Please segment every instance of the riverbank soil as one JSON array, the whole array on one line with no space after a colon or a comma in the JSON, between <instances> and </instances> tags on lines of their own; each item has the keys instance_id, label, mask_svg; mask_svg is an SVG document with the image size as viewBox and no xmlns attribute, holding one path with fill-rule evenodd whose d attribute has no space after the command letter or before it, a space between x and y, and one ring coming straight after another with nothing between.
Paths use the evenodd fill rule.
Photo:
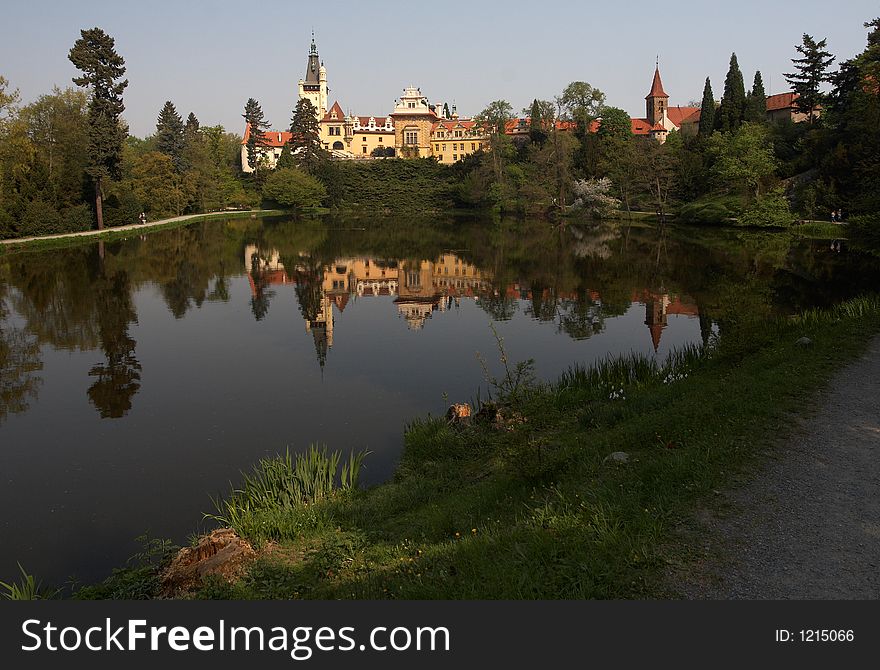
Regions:
<instances>
[{"instance_id":1,"label":"riverbank soil","mask_svg":"<svg viewBox=\"0 0 880 670\"><path fill-rule=\"evenodd\" d=\"M693 549L693 556L670 572L672 593L688 599L875 599L880 597L880 391L880 337L874 339L862 356L840 370L820 395L811 402L811 411L794 420L795 428L781 443L773 458L750 480L718 494L718 505L702 509L679 534Z\"/></svg>"}]
</instances>

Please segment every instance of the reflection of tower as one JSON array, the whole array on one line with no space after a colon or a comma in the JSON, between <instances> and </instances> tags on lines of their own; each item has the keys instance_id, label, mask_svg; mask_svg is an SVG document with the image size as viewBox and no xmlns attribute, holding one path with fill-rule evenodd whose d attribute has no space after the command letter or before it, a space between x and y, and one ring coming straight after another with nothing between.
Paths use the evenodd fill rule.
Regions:
<instances>
[{"instance_id":1,"label":"reflection of tower","mask_svg":"<svg viewBox=\"0 0 880 670\"><path fill-rule=\"evenodd\" d=\"M667 324L667 310L670 303L668 294L661 288L661 294L650 293L646 302L646 316L645 325L649 326L654 351L658 352L662 332Z\"/></svg>"},{"instance_id":2,"label":"reflection of tower","mask_svg":"<svg viewBox=\"0 0 880 670\"><path fill-rule=\"evenodd\" d=\"M324 368L328 351L333 346L333 328L334 322L333 318L332 303L331 298L324 294L321 299L320 305L320 309L314 319L310 320L306 320L306 331L312 333L319 364L322 369Z\"/></svg>"}]
</instances>

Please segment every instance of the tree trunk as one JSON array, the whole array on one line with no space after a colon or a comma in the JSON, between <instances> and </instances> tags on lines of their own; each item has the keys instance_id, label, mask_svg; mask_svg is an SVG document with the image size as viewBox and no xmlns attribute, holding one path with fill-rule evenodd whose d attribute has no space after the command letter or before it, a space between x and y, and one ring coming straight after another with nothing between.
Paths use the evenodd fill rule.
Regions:
<instances>
[{"instance_id":1,"label":"tree trunk","mask_svg":"<svg viewBox=\"0 0 880 670\"><path fill-rule=\"evenodd\" d=\"M102 193L102 183L100 178L95 181L95 198L96 212L97 226L98 230L102 230L104 228L103 223Z\"/></svg>"}]
</instances>

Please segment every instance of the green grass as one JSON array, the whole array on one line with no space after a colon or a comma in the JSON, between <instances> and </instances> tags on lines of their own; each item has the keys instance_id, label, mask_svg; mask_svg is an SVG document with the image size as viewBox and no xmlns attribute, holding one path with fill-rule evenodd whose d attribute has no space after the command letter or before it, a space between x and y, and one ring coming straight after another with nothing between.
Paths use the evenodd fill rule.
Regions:
<instances>
[{"instance_id":1,"label":"green grass","mask_svg":"<svg viewBox=\"0 0 880 670\"><path fill-rule=\"evenodd\" d=\"M793 226L790 232L806 237L818 239L839 239L847 237L848 225L843 225L820 221L806 221L808 222Z\"/></svg>"},{"instance_id":2,"label":"green grass","mask_svg":"<svg viewBox=\"0 0 880 670\"><path fill-rule=\"evenodd\" d=\"M407 428L405 450L394 480L372 489L318 503L324 522L304 529L258 560L244 578L234 585L208 584L199 597L270 598L663 598L665 567L688 549L674 544L672 531L715 491L755 464L786 435L793 414L804 409L833 371L859 353L880 326L880 300L872 297L849 301L829 310L814 310L794 319L766 323L745 342L715 342L708 348L684 348L663 364L638 356L607 360L589 369L573 369L554 384L538 387L505 412L518 418L501 431L480 424L458 429L434 418L416 422ZM626 451L630 460L621 464L607 458L613 451ZM803 335L814 342L808 348L795 343Z\"/></svg>"},{"instance_id":3,"label":"green grass","mask_svg":"<svg viewBox=\"0 0 880 670\"><path fill-rule=\"evenodd\" d=\"M880 328L880 297L869 296L787 319L748 321L704 347L685 347L662 362L636 355L604 360L590 368L573 368L556 382L517 390L517 402L500 402L503 419L497 426L480 423L455 427L440 419L424 419L407 426L402 459L391 481L364 491L351 484L343 495L324 488L328 471L338 472L339 460L314 450L304 457L303 471L325 482L306 495L290 483L299 469L289 456L262 462L226 500L245 513L245 522L224 518L263 550L242 578L234 584L209 579L194 597L235 599L280 598L418 598L668 598L664 577L670 564L679 564L691 551L675 530L720 490L759 464L787 435L796 414L811 408L816 392L838 368L857 356ZM119 570L115 587L86 593L86 597L119 597L127 583ZM608 457L619 450L629 455L623 464ZM808 347L796 343L802 336L813 341ZM144 586L143 574L132 583Z\"/></svg>"}]
</instances>

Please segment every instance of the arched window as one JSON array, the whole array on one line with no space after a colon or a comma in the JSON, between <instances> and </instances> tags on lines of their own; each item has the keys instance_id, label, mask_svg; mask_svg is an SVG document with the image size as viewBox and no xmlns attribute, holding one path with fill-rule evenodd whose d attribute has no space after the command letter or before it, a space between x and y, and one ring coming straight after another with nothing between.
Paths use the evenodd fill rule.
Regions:
<instances>
[{"instance_id":1,"label":"arched window","mask_svg":"<svg viewBox=\"0 0 880 670\"><path fill-rule=\"evenodd\" d=\"M333 147L331 147L335 150L342 150L344 149L344 145L341 141L337 141L333 143Z\"/></svg>"}]
</instances>

